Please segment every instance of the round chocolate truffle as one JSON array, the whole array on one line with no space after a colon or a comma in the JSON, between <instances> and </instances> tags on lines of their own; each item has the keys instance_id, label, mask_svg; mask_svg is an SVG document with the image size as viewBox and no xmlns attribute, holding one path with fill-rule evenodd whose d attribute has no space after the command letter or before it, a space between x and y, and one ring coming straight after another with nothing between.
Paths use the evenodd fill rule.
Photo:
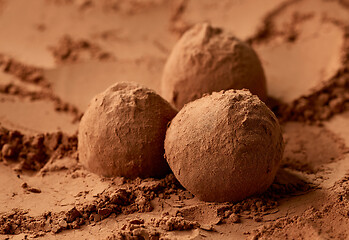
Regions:
<instances>
[{"instance_id":1,"label":"round chocolate truffle","mask_svg":"<svg viewBox=\"0 0 349 240\"><path fill-rule=\"evenodd\" d=\"M164 157L164 142L167 125L170 120L176 115L177 111L165 100L152 90L133 83L117 83L98 95L92 99L89 106L81 120L79 127L78 144L79 158L81 163L90 171L106 177L121 176L129 178L143 177L159 177L164 175L170 171L167 163Z\"/></svg>"},{"instance_id":2,"label":"round chocolate truffle","mask_svg":"<svg viewBox=\"0 0 349 240\"><path fill-rule=\"evenodd\" d=\"M166 158L175 176L184 187L200 199L205 201L220 202L230 201L234 202L242 200L251 195L262 193L270 186L273 181L283 154L284 146L281 129L277 119L270 109L256 96L245 90L229 90L209 95L185 105L171 122L166 134L165 145Z\"/></svg>"},{"instance_id":3,"label":"round chocolate truffle","mask_svg":"<svg viewBox=\"0 0 349 240\"><path fill-rule=\"evenodd\" d=\"M260 61L256 53L250 46L227 33L223 33L221 29L212 27L206 24L198 24L186 32L174 47L166 63L163 73L161 85L162 96L168 101L179 109L189 102L199 98L204 94L231 89L248 89L263 101L265 101L267 96L265 75Z\"/></svg>"}]
</instances>

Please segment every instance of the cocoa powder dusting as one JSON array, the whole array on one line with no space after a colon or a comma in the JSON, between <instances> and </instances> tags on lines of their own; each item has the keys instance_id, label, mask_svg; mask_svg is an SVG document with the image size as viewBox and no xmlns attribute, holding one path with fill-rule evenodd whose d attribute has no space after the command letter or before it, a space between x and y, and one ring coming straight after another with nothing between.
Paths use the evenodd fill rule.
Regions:
<instances>
[{"instance_id":1,"label":"cocoa powder dusting","mask_svg":"<svg viewBox=\"0 0 349 240\"><path fill-rule=\"evenodd\" d=\"M48 0L35 2L12 0L0 0L0 198L0 238L9 239L133 239L349 239L349 211L349 4L344 0L325 1L321 0L245 1L145 0ZM59 116L67 114L77 123L84 123L70 135L61 130L44 130L40 117L28 114L16 124L9 116L18 111L10 104L24 101L30 109L39 101L53 103L48 108L55 111L54 124L61 126ZM100 98L93 99L87 112L93 111L93 119L86 125L82 110L72 103L87 107L86 96L93 96L110 83L114 86L112 95L108 91ZM239 89L250 87L265 103L248 93L226 97L232 87ZM42 131L26 132L27 118L37 123ZM100 168L91 172L85 159L92 151L95 156L88 159L89 164L100 163ZM156 92L146 87L150 83L154 86L162 86L163 92ZM178 114L162 97L182 109ZM232 188L241 187L228 202L226 197L232 194ZM204 201L197 189L202 190L211 202ZM170 91L165 92L168 82L174 83ZM235 185L234 177L240 177L240 183ZM83 140L88 133L92 141ZM169 152L170 145L179 148ZM197 173L190 179L185 175ZM258 87L255 81L256 77L260 79ZM161 122L154 121L159 114ZM128 175L119 173L126 169ZM248 194L240 196L245 189ZM109 149L112 153L103 155ZM170 170L165 159L169 160Z\"/></svg>"},{"instance_id":2,"label":"cocoa powder dusting","mask_svg":"<svg viewBox=\"0 0 349 240\"><path fill-rule=\"evenodd\" d=\"M9 130L0 126L0 140L1 156L0 161L2 161L6 164L14 163L18 164L15 169L18 171L27 170L31 170L38 171L47 163L50 158L61 158L65 156L71 156L77 151L77 135L69 136L61 132L41 134L30 136L24 135L18 131Z\"/></svg>"},{"instance_id":3,"label":"cocoa powder dusting","mask_svg":"<svg viewBox=\"0 0 349 240\"><path fill-rule=\"evenodd\" d=\"M349 223L349 201L348 194L349 178L347 174L346 176L335 183L331 189L332 193L324 197L326 202L323 206L317 207L312 206L308 208L302 214L292 217L288 217L282 218L270 224L264 226L256 230L251 234L250 239L291 238L298 238L309 239L317 237L320 232L327 238L338 239L347 239L348 237L347 227ZM336 227L336 231L332 230L333 225L328 225L327 221L331 221Z\"/></svg>"},{"instance_id":4,"label":"cocoa powder dusting","mask_svg":"<svg viewBox=\"0 0 349 240\"><path fill-rule=\"evenodd\" d=\"M304 94L297 99L289 103L282 103L284 102L275 103L273 99L269 99L269 105L277 116L281 122L290 121L298 121L310 123L318 123L329 119L333 116L349 109L349 93L348 89L349 85L349 28L347 22L339 20L334 17L328 17L325 13L323 17L323 22L328 22L338 27L343 33L343 44L341 47L341 65L334 76L321 83L312 90L311 93ZM247 40L253 46L270 41L277 38L281 38L288 42L292 42L296 41L297 36L301 30L298 29L298 25L308 19L314 18L314 13L302 14L295 12L292 16L292 22L280 29L276 29L274 19L277 15L282 13L298 1L286 1L265 17L262 29L258 30L256 34Z\"/></svg>"},{"instance_id":5,"label":"cocoa powder dusting","mask_svg":"<svg viewBox=\"0 0 349 240\"><path fill-rule=\"evenodd\" d=\"M32 101L39 100L45 100L50 101L54 103L54 109L59 112L66 112L72 114L74 117L73 122L77 122L81 119L82 115L81 110L72 104L64 101L54 93L49 82L44 75L44 69L27 65L15 60L14 59L0 53L0 68L4 73L12 75L16 77L21 81L31 83L39 86L43 88L40 90L30 90L26 87L13 82L0 83L0 93L18 96L22 98L26 98Z\"/></svg>"},{"instance_id":6,"label":"cocoa powder dusting","mask_svg":"<svg viewBox=\"0 0 349 240\"><path fill-rule=\"evenodd\" d=\"M348 68L343 68L334 78L325 83L323 87L320 90L296 100L289 104L282 104L272 107L273 110L281 121L301 121L311 123L315 123L330 119L330 118L336 114L349 110L349 77Z\"/></svg>"},{"instance_id":7,"label":"cocoa powder dusting","mask_svg":"<svg viewBox=\"0 0 349 240\"><path fill-rule=\"evenodd\" d=\"M15 209L9 213L1 214L0 219L0 234L6 234L33 233L40 235L50 232L57 233L63 230L70 229L75 229L85 224L91 224L95 222L99 222L112 215L115 217L116 215L149 212L154 210L150 202L152 200L160 195L164 198L169 198L171 194L183 191L179 184L172 174L160 180L143 180L137 179L129 182L128 186L98 195L96 200L90 203L75 207L66 212L54 213L48 212L36 217L28 216L25 211Z\"/></svg>"},{"instance_id":8,"label":"cocoa powder dusting","mask_svg":"<svg viewBox=\"0 0 349 240\"><path fill-rule=\"evenodd\" d=\"M0 234L10 234L29 233L38 236L42 235L48 232L56 233L68 229L74 229L79 228L83 225L89 225L109 217L124 214L128 215L136 212L141 213L153 211L151 201L156 198L165 200L171 198L174 194L179 196L181 200L192 199L192 195L183 189L173 175L171 174L161 180L147 179L143 180L139 179L126 181L119 189L106 192L96 196L96 200L90 203L77 206L65 212L55 213L48 212L36 217L32 217L22 210L16 209L9 213L1 214L0 219ZM235 204L224 203L220 204L215 204L215 224L232 221L237 223L241 220L231 220L235 216L258 221L271 210L277 208L279 200L296 194L304 194L313 188L309 183L296 177L288 172L281 171L268 191L263 195L244 200ZM143 229L142 234L158 236L164 231L180 231L198 228L205 228L204 224L200 224L200 220L196 221L190 220L194 215L187 215L186 211L179 209L176 213L172 214L165 213L161 218L153 218L148 222L144 224L144 220L131 221L129 224L124 226L118 236L133 236L139 233L133 229ZM156 229L163 229L159 232L154 230ZM115 239L114 236L108 239Z\"/></svg>"},{"instance_id":9,"label":"cocoa powder dusting","mask_svg":"<svg viewBox=\"0 0 349 240\"><path fill-rule=\"evenodd\" d=\"M44 87L49 87L49 84L45 79L43 75L43 70L37 67L29 66L22 63L18 61L3 54L0 54L0 69L1 71L15 76L23 81L31 83L38 84Z\"/></svg>"},{"instance_id":10,"label":"cocoa powder dusting","mask_svg":"<svg viewBox=\"0 0 349 240\"><path fill-rule=\"evenodd\" d=\"M92 43L87 40L75 40L68 36L62 37L57 45L50 48L56 61L58 64L78 62L79 61L92 59L103 60L114 60L115 58L111 53L104 51L96 44Z\"/></svg>"}]
</instances>

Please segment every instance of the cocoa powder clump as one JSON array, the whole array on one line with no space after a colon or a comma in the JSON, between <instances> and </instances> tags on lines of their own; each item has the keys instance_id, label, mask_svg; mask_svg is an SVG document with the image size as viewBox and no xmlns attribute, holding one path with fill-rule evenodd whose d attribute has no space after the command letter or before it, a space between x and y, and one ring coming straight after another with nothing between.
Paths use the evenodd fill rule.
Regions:
<instances>
[{"instance_id":1,"label":"cocoa powder clump","mask_svg":"<svg viewBox=\"0 0 349 240\"><path fill-rule=\"evenodd\" d=\"M75 135L69 136L61 132L48 133L33 135L25 135L18 131L9 130L0 126L0 146L1 152L0 157L0 161L19 163L15 170L33 170L38 171L52 158L61 158L65 156L71 156L77 151L77 136Z\"/></svg>"},{"instance_id":2,"label":"cocoa powder clump","mask_svg":"<svg viewBox=\"0 0 349 240\"><path fill-rule=\"evenodd\" d=\"M83 60L95 59L100 60L114 60L115 58L111 53L104 51L96 44L90 42L84 39L76 40L67 35L60 39L57 45L50 48L57 63L62 64L77 62Z\"/></svg>"},{"instance_id":3,"label":"cocoa powder clump","mask_svg":"<svg viewBox=\"0 0 349 240\"><path fill-rule=\"evenodd\" d=\"M44 77L43 70L39 68L31 66L28 66L14 59L9 57L2 54L0 54L0 70L6 73L11 74L17 77L23 81L31 83L40 84L45 85L43 86L48 86L48 84Z\"/></svg>"}]
</instances>

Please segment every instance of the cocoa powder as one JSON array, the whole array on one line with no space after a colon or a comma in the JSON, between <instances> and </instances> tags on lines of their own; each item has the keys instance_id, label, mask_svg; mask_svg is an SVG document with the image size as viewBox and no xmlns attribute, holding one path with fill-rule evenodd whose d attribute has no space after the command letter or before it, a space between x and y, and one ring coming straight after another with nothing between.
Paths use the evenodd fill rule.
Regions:
<instances>
[{"instance_id":1,"label":"cocoa powder","mask_svg":"<svg viewBox=\"0 0 349 240\"><path fill-rule=\"evenodd\" d=\"M73 234L91 234L91 238L99 236L101 228L110 234L109 239L171 239L176 237L209 238L232 238L232 234L240 233L251 239L318 238L348 239L348 176L341 177L346 166L347 149L328 156L328 148L335 149L338 143L324 144L321 158L305 147L291 149L296 154L304 154L304 160L290 156L282 161L280 171L268 190L262 195L254 196L236 203L209 204L199 201L181 187L173 175L158 180L150 179L126 180L119 186L100 193L91 200L81 200L73 207L60 213L55 209L36 217L24 209L15 209L0 213L0 234L22 234L16 237L38 237L47 238L46 233L56 233L86 225L87 228ZM70 64L88 60L114 60L113 54L106 51L103 42L94 43L95 32L83 39L74 36L70 30L64 29L71 20L74 30L91 29L91 19L96 16L93 21L98 26L95 31L100 32L116 31L132 37L128 39L108 39L112 50L114 45L127 48L131 55L139 54L146 59L151 52L153 42L170 42L169 46L195 22L187 23L184 17L188 3L195 7L194 1L174 1L175 8L167 9L171 5L155 0L138 3L111 0L95 1L46 0L33 5L34 10L42 13L46 24L39 24L36 18L27 18L25 2L19 4L15 1L0 1L1 22L3 31L7 27L13 29L1 35L3 49L13 57L2 54L0 58L1 71L14 76L23 82L40 86L42 90L33 92L15 83L1 83L0 92L33 100L44 99L56 103L55 110L73 113L78 122L82 113L71 104L57 97L44 75L44 69L15 60L17 55L29 62L40 59L42 52L38 47L38 56L30 56L21 45L20 39L34 39L33 48L37 48L36 40L41 38L44 46L46 37L55 41L51 49L58 64ZM347 132L348 90L348 30L344 30L344 40L342 66L335 76L290 103L277 102L269 105L283 124L295 121L313 124L322 129L338 117L344 124L336 128L342 144ZM344 0L332 1L290 1L276 3L270 12L264 14L259 22L261 28L248 42L252 45L265 44L271 46L275 38L291 47L298 41L305 28L300 28L302 21L319 17L312 13L319 9L324 9L321 17L324 23L335 21L345 29L348 24L331 18L332 11L339 17L349 5ZM14 130L0 129L0 165L18 164L24 175L27 169L39 174L50 163L50 159L68 156L76 159L76 137L58 133L30 136ZM251 1L222 2L225 9L218 11L215 2L205 1L199 3L200 7L211 10L204 17L206 21L218 26L226 24L224 20L237 8L250 16L254 15L256 8L266 8ZM90 174L75 165L61 172L67 178L84 178ZM46 192L28 182L21 190L29 196L45 196ZM100 23L98 12L100 7L111 20L120 19L121 24L115 21L112 29L104 22ZM289 9L298 13L290 16L291 22L277 30L278 16L286 17ZM133 39L134 27L144 15L148 21L138 23L146 30L144 35ZM114 221L118 224L124 216L130 218L120 229L117 225L111 230L105 227L116 216L121 217ZM159 22L163 21L168 33L163 34L157 31L154 19ZM235 21L229 21L229 26L244 25L244 21L237 16ZM58 18L62 27L55 27L50 20ZM114 179L101 178L100 182L114 184ZM73 230L56 237L71 238ZM304 141L316 143L315 137L305 137ZM82 191L94 189L99 186L91 184ZM3 193L4 201L13 201ZM148 210L154 219L147 219ZM319 186L314 183L323 182L327 183ZM301 13L304 7L309 14ZM214 209L207 213L207 206ZM340 177L334 185L332 180ZM179 234L177 230L188 230ZM108 217L110 221L100 222ZM12 169L2 165L2 169L8 169ZM18 18L24 27L17 23ZM210 220L208 225L201 223ZM97 222L101 226L93 227ZM136 61L130 56L130 61ZM59 18L60 13L65 17ZM312 22L308 27L313 28ZM29 205L20 205L24 208ZM329 140L336 142L335 138Z\"/></svg>"},{"instance_id":2,"label":"cocoa powder","mask_svg":"<svg viewBox=\"0 0 349 240\"><path fill-rule=\"evenodd\" d=\"M326 236L326 238L340 239L344 239L348 238L347 227L349 223L349 199L348 194L349 178L348 175L335 183L331 189L332 193L328 196L324 196L326 204L319 207L312 206L307 209L302 214L291 217L284 217L270 224L264 226L252 232L249 239L265 239L276 238L280 239L285 238L297 238L310 239L318 236L318 231L321 231L322 236ZM334 229L332 224L334 224L337 226ZM330 224L326 223L329 221L333 222Z\"/></svg>"},{"instance_id":3,"label":"cocoa powder","mask_svg":"<svg viewBox=\"0 0 349 240\"><path fill-rule=\"evenodd\" d=\"M0 83L0 93L18 96L22 98L27 98L33 101L38 100L45 100L52 101L55 106L55 110L61 112L66 112L72 114L74 117L73 122L77 122L81 119L82 115L81 111L77 107L70 103L64 101L59 97L55 94L51 88L49 81L45 78L43 69L36 67L31 66L15 60L7 55L0 54L0 68L4 73L12 75L16 77L21 81L31 83L43 88L39 91L29 90L25 87L12 82L4 83Z\"/></svg>"},{"instance_id":4,"label":"cocoa powder","mask_svg":"<svg viewBox=\"0 0 349 240\"><path fill-rule=\"evenodd\" d=\"M343 68L335 77L327 82L317 91L311 94L302 97L289 104L282 104L271 107L281 121L302 121L311 123L315 123L330 119L334 115L345 111L349 109L349 91L347 91L349 84L349 77L348 68Z\"/></svg>"},{"instance_id":5,"label":"cocoa powder","mask_svg":"<svg viewBox=\"0 0 349 240\"><path fill-rule=\"evenodd\" d=\"M31 83L38 84L45 87L49 87L50 84L46 81L44 76L43 74L43 70L37 67L31 66L26 65L18 61L3 54L0 54L0 70L4 72L15 76L23 81Z\"/></svg>"},{"instance_id":6,"label":"cocoa powder","mask_svg":"<svg viewBox=\"0 0 349 240\"><path fill-rule=\"evenodd\" d=\"M47 163L50 158L60 158L73 155L77 149L77 135L69 136L61 132L53 133L40 134L32 136L25 135L17 131L9 130L0 126L0 142L1 156L0 161L7 163L16 163L17 165L16 170L20 171L23 170L31 170L38 171Z\"/></svg>"},{"instance_id":7,"label":"cocoa powder","mask_svg":"<svg viewBox=\"0 0 349 240\"><path fill-rule=\"evenodd\" d=\"M94 59L101 60L113 60L116 58L110 53L102 50L98 45L87 40L76 40L71 37L67 35L62 37L57 45L50 48L56 61L58 64L78 62L78 61ZM86 56L87 53L87 58Z\"/></svg>"},{"instance_id":8,"label":"cocoa powder","mask_svg":"<svg viewBox=\"0 0 349 240\"><path fill-rule=\"evenodd\" d=\"M14 209L11 212L0 214L0 234L8 234L33 233L41 235L50 232L57 233L63 230L79 228L82 224L90 224L94 222L98 222L112 215L139 213L153 211L150 201L160 195L164 198L169 198L171 194L177 193L182 189L177 181L171 173L170 175L160 180L143 180L137 179L130 182L131 186L127 186L111 191L100 194L93 202L74 207L68 211L57 213L48 212L38 217L32 217L27 215L25 211Z\"/></svg>"}]
</instances>

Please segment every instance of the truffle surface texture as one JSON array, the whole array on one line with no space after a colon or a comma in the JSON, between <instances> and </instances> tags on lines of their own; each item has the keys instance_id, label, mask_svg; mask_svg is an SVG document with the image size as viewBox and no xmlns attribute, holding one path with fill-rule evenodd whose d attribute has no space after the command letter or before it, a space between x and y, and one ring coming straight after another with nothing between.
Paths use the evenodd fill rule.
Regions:
<instances>
[{"instance_id":1,"label":"truffle surface texture","mask_svg":"<svg viewBox=\"0 0 349 240\"><path fill-rule=\"evenodd\" d=\"M239 40L229 33L224 33L221 29L212 27L205 23L196 25L185 33L177 43L173 49L165 65L161 82L161 93L164 98L179 109L187 103L199 98L204 94L231 89L249 89L251 93L257 95L262 101L266 100L267 96L265 75L260 61L254 50L247 44Z\"/></svg>"},{"instance_id":2,"label":"truffle surface texture","mask_svg":"<svg viewBox=\"0 0 349 240\"><path fill-rule=\"evenodd\" d=\"M78 146L80 162L90 171L106 177L119 176L130 178L161 177L170 171L167 163L164 157L164 142L167 125L170 120L176 115L177 111L165 100L152 90L133 83L117 83L92 99L89 106L81 120L79 127L79 141Z\"/></svg>"},{"instance_id":3,"label":"truffle surface texture","mask_svg":"<svg viewBox=\"0 0 349 240\"><path fill-rule=\"evenodd\" d=\"M165 145L166 158L175 176L186 189L202 200L212 202L237 202L250 196L264 192L272 184L283 154L284 146L281 128L276 117L266 105L248 91L242 90L229 90L209 95L185 105L171 122L166 134Z\"/></svg>"}]
</instances>

